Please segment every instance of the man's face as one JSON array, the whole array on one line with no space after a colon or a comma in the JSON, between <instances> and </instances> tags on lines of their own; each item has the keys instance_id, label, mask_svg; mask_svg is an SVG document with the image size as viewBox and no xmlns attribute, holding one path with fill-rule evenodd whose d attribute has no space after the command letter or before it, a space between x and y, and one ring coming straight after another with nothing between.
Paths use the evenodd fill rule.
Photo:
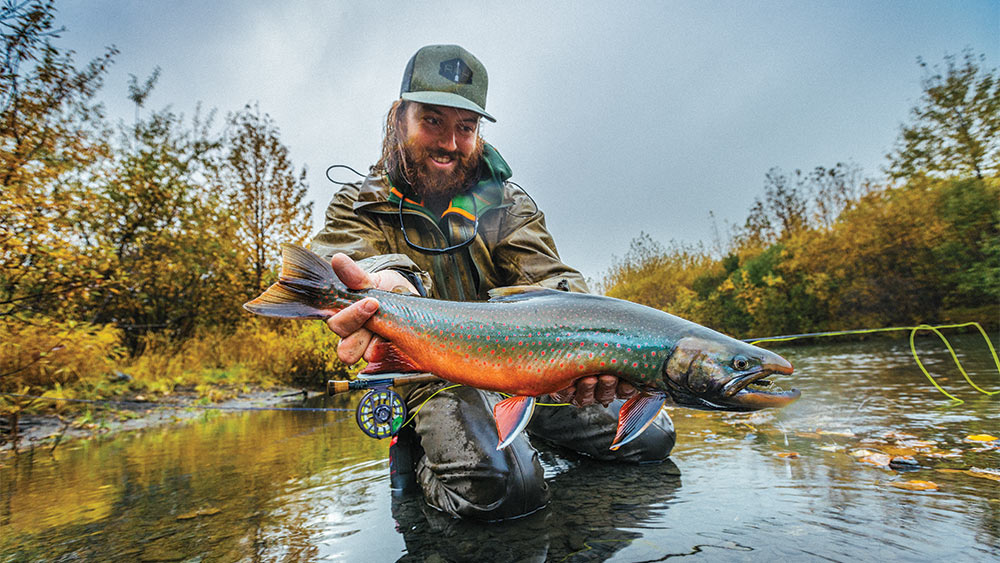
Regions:
<instances>
[{"instance_id":1,"label":"man's face","mask_svg":"<svg viewBox=\"0 0 1000 563\"><path fill-rule=\"evenodd\" d=\"M481 156L481 146L478 142L479 115L468 110L418 103L409 103L404 114L405 153L408 164L415 173L414 187L422 197L434 200L448 199L460 192L475 171Z\"/></svg>"}]
</instances>

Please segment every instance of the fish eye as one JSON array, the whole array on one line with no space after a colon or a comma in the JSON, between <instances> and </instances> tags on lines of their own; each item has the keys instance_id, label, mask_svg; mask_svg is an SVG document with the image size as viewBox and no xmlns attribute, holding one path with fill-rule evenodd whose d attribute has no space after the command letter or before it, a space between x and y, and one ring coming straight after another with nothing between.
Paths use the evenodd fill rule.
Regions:
<instances>
[{"instance_id":1,"label":"fish eye","mask_svg":"<svg viewBox=\"0 0 1000 563\"><path fill-rule=\"evenodd\" d=\"M750 360L744 356L737 356L733 358L732 363L733 368L739 371L744 371L750 368Z\"/></svg>"}]
</instances>

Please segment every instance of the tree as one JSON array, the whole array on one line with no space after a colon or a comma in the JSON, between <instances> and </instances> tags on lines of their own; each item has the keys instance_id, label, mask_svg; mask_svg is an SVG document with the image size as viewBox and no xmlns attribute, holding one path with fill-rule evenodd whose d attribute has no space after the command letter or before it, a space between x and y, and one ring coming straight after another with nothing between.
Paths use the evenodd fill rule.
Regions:
<instances>
[{"instance_id":1,"label":"tree","mask_svg":"<svg viewBox=\"0 0 1000 563\"><path fill-rule=\"evenodd\" d=\"M902 126L895 148L887 156L889 160L888 173L895 179L924 175L940 178L958 177L982 179L1000 173L1000 77L995 69L987 71L982 67L986 57L965 50L961 59L952 54L945 57L945 68L943 72L918 57L918 63L925 72L922 82L923 94L919 102L911 111L912 123Z\"/></svg>"},{"instance_id":2,"label":"tree","mask_svg":"<svg viewBox=\"0 0 1000 563\"><path fill-rule=\"evenodd\" d=\"M228 195L232 212L239 222L238 243L248 250L249 290L253 293L263 289L267 275L277 264L281 242L304 242L308 232L313 203L304 201L307 191L305 167L296 175L286 147L282 144L278 127L270 116L261 112L257 104L247 105L240 111L230 116L226 138L227 152L218 177Z\"/></svg>"},{"instance_id":3,"label":"tree","mask_svg":"<svg viewBox=\"0 0 1000 563\"><path fill-rule=\"evenodd\" d=\"M83 245L77 215L93 203L92 195L83 187L93 166L108 154L107 133L100 107L92 98L102 85L103 77L117 52L112 46L80 70L75 67L72 51L61 50L52 43L63 30L54 26L54 2L40 0L15 2L7 0L0 7L0 32L4 44L0 62L0 319L25 318L42 310L52 315L75 294L89 291L98 278L103 259L99 250Z\"/></svg>"}]
</instances>

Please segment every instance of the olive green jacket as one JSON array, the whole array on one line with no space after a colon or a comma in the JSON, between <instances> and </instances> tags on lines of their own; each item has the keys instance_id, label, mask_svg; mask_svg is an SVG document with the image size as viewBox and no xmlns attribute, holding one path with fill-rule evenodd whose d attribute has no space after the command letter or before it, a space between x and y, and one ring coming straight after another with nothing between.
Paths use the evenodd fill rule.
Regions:
<instances>
[{"instance_id":1,"label":"olive green jacket","mask_svg":"<svg viewBox=\"0 0 1000 563\"><path fill-rule=\"evenodd\" d=\"M312 239L311 250L328 259L339 251L358 261L369 273L392 268L419 277L429 297L458 301L485 300L491 288L515 285L537 285L586 293L587 287L581 274L561 262L553 240L545 225L544 216L527 194L507 181L511 174L509 166L493 148L486 144L480 171L480 181L468 191L455 197L441 216L437 217L419 202L407 197L386 178L370 176L359 183L347 184L335 194L327 209L324 228ZM469 246L444 254L426 254L408 246L400 223L401 216L406 235L413 244L429 248L444 248L474 238ZM478 234L474 227L478 216Z\"/></svg>"}]
</instances>

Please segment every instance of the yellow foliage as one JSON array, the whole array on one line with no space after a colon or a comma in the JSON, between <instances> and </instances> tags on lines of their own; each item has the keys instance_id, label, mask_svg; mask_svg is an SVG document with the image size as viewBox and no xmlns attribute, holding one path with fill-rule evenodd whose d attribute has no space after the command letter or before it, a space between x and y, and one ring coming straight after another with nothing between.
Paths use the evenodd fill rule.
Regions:
<instances>
[{"instance_id":1,"label":"yellow foliage","mask_svg":"<svg viewBox=\"0 0 1000 563\"><path fill-rule=\"evenodd\" d=\"M57 385L65 386L83 381L93 381L113 372L123 355L120 330L109 325L101 326L71 321L60 321L35 317L30 324L17 322L0 322L0 384L0 391L10 392L21 389L25 386L37 388L51 388Z\"/></svg>"}]
</instances>

